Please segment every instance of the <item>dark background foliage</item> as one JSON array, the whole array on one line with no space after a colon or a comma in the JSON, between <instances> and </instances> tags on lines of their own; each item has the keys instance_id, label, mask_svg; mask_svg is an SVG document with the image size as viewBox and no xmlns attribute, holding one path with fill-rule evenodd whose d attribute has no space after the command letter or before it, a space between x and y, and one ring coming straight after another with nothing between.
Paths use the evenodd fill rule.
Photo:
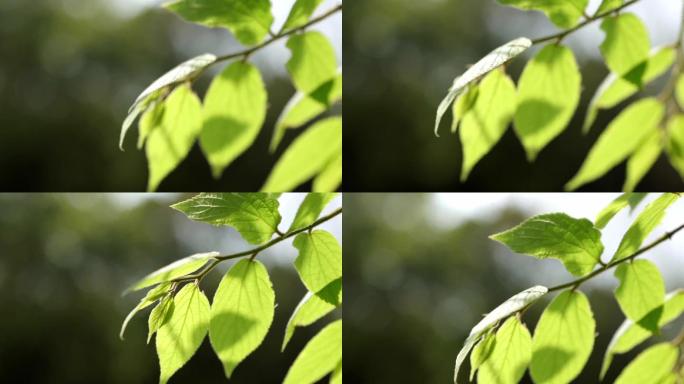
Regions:
<instances>
[{"instance_id":1,"label":"dark background foliage","mask_svg":"<svg viewBox=\"0 0 684 384\"><path fill-rule=\"evenodd\" d=\"M347 58L345 69L345 93L347 100L344 135L345 147L345 173L345 190L356 191L558 191L577 171L598 136L621 108L601 113L591 133L583 137L581 130L586 106L607 70L597 57L602 35L579 33L590 48L576 50L583 77L582 103L569 128L542 151L534 164L527 161L522 147L511 128L484 159L478 164L465 184L458 183L462 156L459 139L448 132L451 116L450 111L441 126L442 137L438 139L432 133L437 106L455 77L494 48L519 36L537 37L554 31L543 15L536 12L524 12L499 5L494 0L443 1L368 0L348 3L343 24L345 33L344 48ZM681 190L684 184L663 155L637 189L646 191ZM625 166L621 165L599 180L586 186L583 190L620 191L624 180ZM679 5L663 2L653 10L659 13L655 20L665 20L662 14L679 13ZM521 57L512 63L509 72L516 81L527 59ZM571 46L576 49L578 40L571 38ZM674 28L668 42L676 39ZM663 87L660 81L655 88Z\"/></svg>"},{"instance_id":2,"label":"dark background foliage","mask_svg":"<svg viewBox=\"0 0 684 384\"><path fill-rule=\"evenodd\" d=\"M5 191L144 191L147 184L147 165L144 152L136 150L137 124L129 133L124 154L117 149L120 127L133 100L151 82L179 63L198 54L209 52L220 54L240 49L227 30L211 30L184 22L170 12L155 6L131 15L114 12L113 8L138 8L132 3L117 3L104 0L81 1L77 0L3 0L0 5L0 128L2 135L0 142L0 184ZM186 160L160 185L160 190L177 191L217 190L252 191L261 188L273 165L297 133L289 131L276 154L270 154L268 149L275 121L294 89L282 72L273 71L284 63L272 63L274 56L258 55L257 64L263 72L269 93L269 108L266 122L254 146L230 166L219 181L212 180L210 169L197 144ZM211 77L207 74L195 83L195 90L202 97Z\"/></svg>"},{"instance_id":3,"label":"dark background foliage","mask_svg":"<svg viewBox=\"0 0 684 384\"><path fill-rule=\"evenodd\" d=\"M248 248L235 231L192 222L167 206L182 197L172 195L133 204L124 204L105 195L1 195L0 200L0 300L0 376L5 383L92 383L115 384L157 383L159 371L154 342L146 344L148 308L129 324L124 342L118 339L119 328L125 316L141 297L140 293L121 297L121 292L136 279L170 262L193 253L215 250L233 252ZM298 330L283 354L280 350L286 322L305 291L292 265L273 262L280 254L265 252L262 259L267 265L276 293L277 307L273 324L263 344L235 370L231 383L273 383L282 381L288 368L306 342L326 321ZM220 362L205 339L199 351L170 381L176 383L226 383ZM204 279L201 286L210 299L228 265Z\"/></svg>"},{"instance_id":4,"label":"dark background foliage","mask_svg":"<svg viewBox=\"0 0 684 384\"><path fill-rule=\"evenodd\" d=\"M427 194L346 194L344 198L345 215L345 287L349 298L345 314L344 351L344 378L353 383L452 383L455 358L470 330L485 314L514 294L537 284L552 286L572 279L557 260L542 261L510 253L487 236L516 225L533 214L534 207L504 205L455 225L446 224L457 218L453 212L435 204L435 197ZM625 318L611 293L616 284L610 272L601 284L589 284L581 288L589 298L597 325L594 349L587 365L575 383L596 383L605 349L614 332ZM651 340L630 353L617 356L604 382L612 383L622 369ZM550 298L546 298L526 312L523 319L532 333L539 317ZM654 340L670 339L684 325L683 318L665 329L663 336ZM684 279L669 280L668 290L684 286ZM661 252L665 258L681 256L681 252ZM532 383L527 372L523 383ZM461 374L469 372L467 363ZM682 239L677 237L672 240L681 243ZM657 234L672 228L664 227ZM451 198L458 202L459 194Z\"/></svg>"}]
</instances>

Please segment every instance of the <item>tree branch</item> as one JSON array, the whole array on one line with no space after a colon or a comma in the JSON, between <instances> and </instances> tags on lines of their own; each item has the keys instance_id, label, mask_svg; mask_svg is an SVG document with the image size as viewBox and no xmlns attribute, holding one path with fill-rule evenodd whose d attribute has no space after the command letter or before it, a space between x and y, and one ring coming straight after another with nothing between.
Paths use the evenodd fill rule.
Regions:
<instances>
[{"instance_id":1,"label":"tree branch","mask_svg":"<svg viewBox=\"0 0 684 384\"><path fill-rule=\"evenodd\" d=\"M554 40L560 40L572 33L583 28L588 25L609 15L619 11L636 3L642 0L629 0L620 6L615 8L595 15L587 18L583 21L573 27L554 34L532 40L532 44L535 45L549 41Z\"/></svg>"},{"instance_id":2,"label":"tree branch","mask_svg":"<svg viewBox=\"0 0 684 384\"><path fill-rule=\"evenodd\" d=\"M684 229L684 224L683 224L671 231L666 233L651 243L647 245L630 255L624 258L607 263L606 265L596 270L585 276L575 280L549 288L548 292L556 291L572 287L576 287L598 275L618 265L631 260L648 251L665 241L670 239L678 232Z\"/></svg>"},{"instance_id":3,"label":"tree branch","mask_svg":"<svg viewBox=\"0 0 684 384\"><path fill-rule=\"evenodd\" d=\"M227 255L222 255L213 257L210 263L205 268L198 272L173 279L169 282L183 282L202 279L222 261L249 256L252 260L260 252L269 248L285 240L303 232L312 230L314 228L334 218L342 213L342 208L340 207L329 214L320 218L309 225L281 235L262 245L249 250Z\"/></svg>"},{"instance_id":4,"label":"tree branch","mask_svg":"<svg viewBox=\"0 0 684 384\"><path fill-rule=\"evenodd\" d=\"M342 3L316 17L311 19L306 24L284 31L282 31L274 35L269 39L253 47L237 52L223 55L218 57L216 61L211 65L224 61L237 58L244 58L249 56L259 50L283 38L305 29L316 24L341 11L342 11Z\"/></svg>"}]
</instances>

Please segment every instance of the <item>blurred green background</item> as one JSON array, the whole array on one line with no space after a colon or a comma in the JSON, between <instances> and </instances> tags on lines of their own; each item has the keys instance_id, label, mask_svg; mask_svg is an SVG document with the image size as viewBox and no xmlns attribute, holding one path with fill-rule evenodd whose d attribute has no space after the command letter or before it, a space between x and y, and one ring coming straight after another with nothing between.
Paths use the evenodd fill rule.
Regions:
<instances>
[{"instance_id":1,"label":"blurred green background","mask_svg":"<svg viewBox=\"0 0 684 384\"><path fill-rule=\"evenodd\" d=\"M536 214L562 211L574 217L593 217L617 195L609 194L345 194L345 289L350 300L344 313L345 379L352 383L452 383L455 358L470 330L485 314L516 293L535 285L553 286L573 279L557 260L541 260L511 253L503 246L488 239L489 235L507 229ZM590 301L597 324L597 337L592 355L577 383L596 383L604 351L612 335L624 319L611 291L618 285L609 271L596 280L582 286ZM646 257L658 265L663 273L668 291L684 286L684 233L650 251ZM624 210L603 231L602 240L606 247L604 258L613 253L634 216ZM654 238L682 223L684 216L684 200L671 207L663 223L648 239ZM645 345L631 353L617 356L604 382L613 382L621 370ZM550 298L546 298L529 309L523 318L531 332ZM673 337L684 324L682 318L665 329L663 335L646 343ZM524 383L531 382L527 373Z\"/></svg>"},{"instance_id":2,"label":"blurred green background","mask_svg":"<svg viewBox=\"0 0 684 384\"><path fill-rule=\"evenodd\" d=\"M223 54L241 49L226 29L210 29L184 22L173 14L159 7L161 0L2 0L0 4L0 164L1 173L0 184L5 191L123 191L145 191L147 183L147 165L144 152L135 150L137 126L129 134L123 154L118 148L119 131L128 109L138 94L158 77L182 61L202 53ZM212 179L209 167L197 145L174 173L160 185L160 190L175 191L219 190L254 191L262 186L272 166L298 132L289 132L278 152L272 155L268 150L275 120L295 90L283 68L290 55L282 41L253 57L267 83L270 106L265 124L254 146L230 166L218 182ZM337 15L316 27L330 37L341 61L341 16ZM280 0L272 5L277 22L282 23L294 0ZM202 97L213 73L225 66L219 65L195 83L195 89ZM321 4L321 11L338 2L329 0Z\"/></svg>"},{"instance_id":3,"label":"blurred green background","mask_svg":"<svg viewBox=\"0 0 684 384\"><path fill-rule=\"evenodd\" d=\"M141 293L121 297L121 292L137 279L170 262L193 253L215 250L230 253L251 248L235 231L226 227L219 228L191 221L167 206L188 196L180 195L93 195L89 194L51 195L0 195L0 295L0 381L7 383L127 383L158 383L158 365L154 344L146 345L148 309L134 318L127 329L125 342L117 338L121 323L129 310L137 304ZM323 320L311 326L297 330L284 353L279 351L286 323L305 290L291 264L297 252L287 240L258 256L268 269L275 289L277 306L274 321L264 343L236 369L231 383L280 383L302 347L327 321ZM171 379L171 383L227 383L220 363L206 338L197 354ZM303 196L298 193L280 197L283 228L290 223ZM201 286L210 299L223 274L232 263L227 263L204 279ZM336 218L323 226L341 240L341 220ZM330 203L329 209L340 207L341 198ZM329 318L339 318L340 313L333 313Z\"/></svg>"},{"instance_id":4,"label":"blurred green background","mask_svg":"<svg viewBox=\"0 0 684 384\"><path fill-rule=\"evenodd\" d=\"M403 0L364 0L347 4L344 21L344 50L348 58L345 68L345 94L348 98L345 120L345 172L353 177L345 177L345 190L354 191L522 191L559 191L577 171L598 136L621 108L601 113L591 133L583 137L581 130L587 104L598 86L608 72L599 55L598 46L603 39L597 23L565 40L575 52L583 74L583 90L581 104L569 128L542 151L536 162L528 163L521 145L511 129L485 158L478 164L465 184L459 183L462 153L458 137L448 133L451 120L450 112L441 125L442 138L436 138L433 133L436 109L455 77L496 47L519 36L539 37L556 31L542 13L522 11L500 5L494 0L435 0L425 1ZM650 0L629 8L644 19L651 33L653 45L672 43L676 39L681 3L667 0ZM663 156L638 188L645 191L682 190L684 182ZM600 180L585 187L588 191L620 191L624 180L625 166L621 165ZM530 53L510 64L509 72L516 81ZM648 92L656 93L664 84L661 78ZM601 0L590 0L590 10L596 9Z\"/></svg>"}]
</instances>

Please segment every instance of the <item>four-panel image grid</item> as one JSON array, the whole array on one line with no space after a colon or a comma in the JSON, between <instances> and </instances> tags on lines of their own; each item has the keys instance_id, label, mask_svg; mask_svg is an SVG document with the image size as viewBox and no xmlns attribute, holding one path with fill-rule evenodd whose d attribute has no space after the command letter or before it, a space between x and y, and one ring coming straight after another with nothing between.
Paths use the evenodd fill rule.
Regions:
<instances>
[{"instance_id":1,"label":"four-panel image grid","mask_svg":"<svg viewBox=\"0 0 684 384\"><path fill-rule=\"evenodd\" d=\"M53 384L243 383L462 384L566 383L684 384L684 0L430 0L229 0L1 0L0 5L0 321L0 383Z\"/></svg>"}]
</instances>

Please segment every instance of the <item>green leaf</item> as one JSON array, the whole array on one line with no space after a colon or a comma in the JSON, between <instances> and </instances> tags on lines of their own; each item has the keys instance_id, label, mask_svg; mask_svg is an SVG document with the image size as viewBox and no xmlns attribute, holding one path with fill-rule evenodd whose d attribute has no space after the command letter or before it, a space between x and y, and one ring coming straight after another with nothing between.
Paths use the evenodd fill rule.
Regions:
<instances>
[{"instance_id":1,"label":"green leaf","mask_svg":"<svg viewBox=\"0 0 684 384\"><path fill-rule=\"evenodd\" d=\"M494 349L497 341L495 335L494 328L488 332L482 338L473 349L470 355L470 364L471 368L469 380L472 381L477 371L480 367L489 357Z\"/></svg>"},{"instance_id":2,"label":"green leaf","mask_svg":"<svg viewBox=\"0 0 684 384\"><path fill-rule=\"evenodd\" d=\"M514 119L514 127L517 134L526 150L527 156L530 161L534 160L542 149L565 129L572 118L580 100L581 86L581 76L573 52L568 48L561 45L552 44L545 46L526 66L518 83L518 104Z\"/></svg>"},{"instance_id":3,"label":"green leaf","mask_svg":"<svg viewBox=\"0 0 684 384\"><path fill-rule=\"evenodd\" d=\"M517 317L513 316L508 318L497 332L493 349L481 365L478 374L478 383L490 383L513 384L518 383L523 376L530 362L532 353L532 342L530 334L526 326L524 326Z\"/></svg>"},{"instance_id":4,"label":"green leaf","mask_svg":"<svg viewBox=\"0 0 684 384\"><path fill-rule=\"evenodd\" d=\"M628 352L655 333L645 328L641 324L636 323L629 319L626 319L614 334L609 344L604 357L600 377L602 380L611 364L614 355ZM680 289L669 293L665 298L662 310L656 309L653 313L658 316L658 328L660 329L680 316L684 311L684 290Z\"/></svg>"},{"instance_id":5,"label":"green leaf","mask_svg":"<svg viewBox=\"0 0 684 384\"><path fill-rule=\"evenodd\" d=\"M146 151L148 160L149 170L148 191L154 191L165 177L172 172L189 153L202 128L202 108L200 100L191 89L188 83L177 88L164 103L164 111L158 126L151 129L147 135Z\"/></svg>"},{"instance_id":6,"label":"green leaf","mask_svg":"<svg viewBox=\"0 0 684 384\"><path fill-rule=\"evenodd\" d=\"M316 192L330 192L338 189L342 182L342 169L343 165L342 158L342 148L335 154L332 157L317 176L314 178L312 191Z\"/></svg>"},{"instance_id":7,"label":"green leaf","mask_svg":"<svg viewBox=\"0 0 684 384\"><path fill-rule=\"evenodd\" d=\"M477 342L481 339L483 335L500 321L507 318L513 314L518 312L532 304L548 292L548 288L541 286L534 286L511 297L486 315L480 322L473 327L462 348L457 355L454 372L454 382L457 383L458 374L461 366L470 351Z\"/></svg>"},{"instance_id":8,"label":"green leaf","mask_svg":"<svg viewBox=\"0 0 684 384\"><path fill-rule=\"evenodd\" d=\"M671 193L665 193L648 205L639 215L624 235L618 248L612 259L614 261L627 257L633 254L638 250L645 239L661 222L666 212L667 208L679 198L679 195Z\"/></svg>"},{"instance_id":9,"label":"green leaf","mask_svg":"<svg viewBox=\"0 0 684 384\"><path fill-rule=\"evenodd\" d=\"M296 236L292 245L300 251L294 262L295 267L302 281L309 291L318 292L333 281L342 277L342 249L338 241L333 235L326 231L321 230L317 230L309 233L302 233Z\"/></svg>"},{"instance_id":10,"label":"green leaf","mask_svg":"<svg viewBox=\"0 0 684 384\"><path fill-rule=\"evenodd\" d=\"M575 379L582 370L590 355L593 347L595 334L595 323L589 302L584 294L578 291L564 291L555 298L547 307L540 318L535 330L532 345L532 358L530 366L530 373L535 383L568 383Z\"/></svg>"},{"instance_id":11,"label":"green leaf","mask_svg":"<svg viewBox=\"0 0 684 384\"><path fill-rule=\"evenodd\" d=\"M159 126L161 125L165 110L165 103L162 101L155 101L150 105L142 116L139 123L139 136L137 145L138 149L142 149L150 133Z\"/></svg>"},{"instance_id":12,"label":"green leaf","mask_svg":"<svg viewBox=\"0 0 684 384\"><path fill-rule=\"evenodd\" d=\"M316 89L308 94L298 91L290 100L285 107L280 115L276 124L270 147L271 152L275 151L280 143L286 131L286 130L299 128L312 120L317 116L328 110L331 106L342 98L342 75L340 72L338 75L322 84Z\"/></svg>"},{"instance_id":13,"label":"green leaf","mask_svg":"<svg viewBox=\"0 0 684 384\"><path fill-rule=\"evenodd\" d=\"M613 72L619 75L625 75L640 64L647 60L650 48L650 43L648 31L642 21L635 15L631 13L623 13L616 16L610 16L603 19L601 26L606 35L600 49L608 67Z\"/></svg>"},{"instance_id":14,"label":"green leaf","mask_svg":"<svg viewBox=\"0 0 684 384\"><path fill-rule=\"evenodd\" d=\"M616 384L640 384L651 383L656 384L660 383L669 376L675 367L679 354L678 348L670 343L658 343L650 347L638 355L622 372L615 381Z\"/></svg>"},{"instance_id":15,"label":"green leaf","mask_svg":"<svg viewBox=\"0 0 684 384\"><path fill-rule=\"evenodd\" d=\"M623 5L624 1L625 0L603 0L596 13L598 15L602 14L606 12L610 11Z\"/></svg>"},{"instance_id":16,"label":"green leaf","mask_svg":"<svg viewBox=\"0 0 684 384\"><path fill-rule=\"evenodd\" d=\"M552 213L532 217L512 229L490 236L490 238L504 244L514 252L537 257L541 259L550 258L559 259L570 273L577 276L582 276L591 272L599 261L603 248L600 238L601 234L588 219L575 219L563 213Z\"/></svg>"},{"instance_id":17,"label":"green leaf","mask_svg":"<svg viewBox=\"0 0 684 384\"><path fill-rule=\"evenodd\" d=\"M513 6L525 10L535 10L544 12L555 25L561 28L569 28L575 26L583 15L590 0L497 0L503 4Z\"/></svg>"},{"instance_id":18,"label":"green leaf","mask_svg":"<svg viewBox=\"0 0 684 384\"><path fill-rule=\"evenodd\" d=\"M647 260L636 260L619 265L615 271L615 276L619 279L620 283L615 292L615 296L624 314L630 319L651 330L656 330L658 326L659 316L649 316L649 320L643 319L649 314L656 309L662 307L665 297L665 284L658 268L651 262Z\"/></svg>"},{"instance_id":19,"label":"green leaf","mask_svg":"<svg viewBox=\"0 0 684 384\"><path fill-rule=\"evenodd\" d=\"M264 193L201 193L189 199L173 205L171 207L183 213L190 219L214 225L225 225L234 227L245 240L253 244L261 244L269 240L276 231L281 219L278 209L279 205L277 198Z\"/></svg>"},{"instance_id":20,"label":"green leaf","mask_svg":"<svg viewBox=\"0 0 684 384\"><path fill-rule=\"evenodd\" d=\"M462 75L455 79L446 96L439 105L437 111L435 125L435 135L439 137L438 130L442 117L451 106L455 99L468 88L468 86L478 81L491 71L503 65L527 50L533 44L528 38L518 38L496 49L480 60L472 66Z\"/></svg>"},{"instance_id":21,"label":"green leaf","mask_svg":"<svg viewBox=\"0 0 684 384\"><path fill-rule=\"evenodd\" d=\"M120 148L123 149L123 143L127 132L137 115L145 111L154 102L165 95L169 93L172 88L179 84L191 81L202 73L208 67L216 61L217 57L211 54L205 54L193 58L180 64L156 80L139 95L129 110L129 115L123 125L120 137Z\"/></svg>"},{"instance_id":22,"label":"green leaf","mask_svg":"<svg viewBox=\"0 0 684 384\"><path fill-rule=\"evenodd\" d=\"M286 31L303 25L307 23L309 19L315 10L320 4L323 0L297 0L291 9L287 19L282 28L282 31Z\"/></svg>"},{"instance_id":23,"label":"green leaf","mask_svg":"<svg viewBox=\"0 0 684 384\"><path fill-rule=\"evenodd\" d=\"M669 119L667 126L667 151L670 162L675 169L679 172L680 176L684 179L684 115L678 114Z\"/></svg>"},{"instance_id":24,"label":"green leaf","mask_svg":"<svg viewBox=\"0 0 684 384\"><path fill-rule=\"evenodd\" d=\"M128 288L124 293L135 291L160 283L169 281L189 274L198 270L206 264L213 257L220 255L220 252L210 252L206 253L202 253L194 254L176 261L146 276Z\"/></svg>"},{"instance_id":25,"label":"green leaf","mask_svg":"<svg viewBox=\"0 0 684 384\"><path fill-rule=\"evenodd\" d=\"M201 344L207 332L209 321L210 304L205 295L201 292L196 284L191 283L185 285L178 293L173 300L173 310L169 319L158 329L156 340L156 347L160 365L160 383L165 384L175 372L183 366L194 354Z\"/></svg>"},{"instance_id":26,"label":"green leaf","mask_svg":"<svg viewBox=\"0 0 684 384\"><path fill-rule=\"evenodd\" d=\"M611 122L590 151L581 168L575 176L565 186L566 190L574 190L587 183L595 180L626 159L656 130L664 114L664 105L654 98L647 98L634 103L618 115L616 119Z\"/></svg>"},{"instance_id":27,"label":"green leaf","mask_svg":"<svg viewBox=\"0 0 684 384\"><path fill-rule=\"evenodd\" d=\"M674 62L676 54L675 49L671 47L662 47L653 49L648 60L638 65L623 77L613 73L609 74L599 87L592 99L588 108L583 130L584 134L588 132L595 121L599 110L612 108L643 89L643 87L662 75L671 67Z\"/></svg>"},{"instance_id":28,"label":"green leaf","mask_svg":"<svg viewBox=\"0 0 684 384\"><path fill-rule=\"evenodd\" d=\"M603 229L610 221L614 216L624 208L628 206L634 207L640 203L647 195L647 193L624 193L614 200L600 212L595 221L594 226L598 229Z\"/></svg>"},{"instance_id":29,"label":"green leaf","mask_svg":"<svg viewBox=\"0 0 684 384\"><path fill-rule=\"evenodd\" d=\"M296 327L301 327L310 325L332 311L342 303L342 280L341 278L334 281L317 293L308 292L299 303L293 312L287 324L281 350L285 349L294 332Z\"/></svg>"},{"instance_id":30,"label":"green leaf","mask_svg":"<svg viewBox=\"0 0 684 384\"><path fill-rule=\"evenodd\" d=\"M337 64L334 49L327 37L319 32L312 31L291 36L288 40L287 45L292 55L286 66L297 89L307 94L312 92L328 81L334 78L337 74Z\"/></svg>"},{"instance_id":31,"label":"green leaf","mask_svg":"<svg viewBox=\"0 0 684 384\"><path fill-rule=\"evenodd\" d=\"M293 363L285 377L284 384L308 384L316 382L335 369L342 359L342 320L338 320L329 324L310 340Z\"/></svg>"},{"instance_id":32,"label":"green leaf","mask_svg":"<svg viewBox=\"0 0 684 384\"><path fill-rule=\"evenodd\" d=\"M684 107L684 75L679 75L676 82L675 89L675 95L677 102L678 103L680 107Z\"/></svg>"},{"instance_id":33,"label":"green leaf","mask_svg":"<svg viewBox=\"0 0 684 384\"><path fill-rule=\"evenodd\" d=\"M318 122L297 138L285 152L275 165L262 190L270 192L291 190L310 179L322 171L328 164L330 158L341 151L342 145L342 117L331 117Z\"/></svg>"},{"instance_id":34,"label":"green leaf","mask_svg":"<svg viewBox=\"0 0 684 384\"><path fill-rule=\"evenodd\" d=\"M474 107L478 98L479 90L479 84L475 83L467 86L464 92L459 95L453 103L452 112L452 121L451 132L455 133L461 120L465 115L468 112Z\"/></svg>"},{"instance_id":35,"label":"green leaf","mask_svg":"<svg viewBox=\"0 0 684 384\"><path fill-rule=\"evenodd\" d=\"M300 205L293 221L288 231L289 232L305 227L313 223L318 218L325 207L335 196L336 193L308 193Z\"/></svg>"},{"instance_id":36,"label":"green leaf","mask_svg":"<svg viewBox=\"0 0 684 384\"><path fill-rule=\"evenodd\" d=\"M126 328L131 319L141 310L150 306L159 300L163 297L168 293L172 283L162 283L157 286L149 291L140 301L127 316L124 321L121 328L119 336L122 341L124 338L123 336Z\"/></svg>"},{"instance_id":37,"label":"green leaf","mask_svg":"<svg viewBox=\"0 0 684 384\"><path fill-rule=\"evenodd\" d=\"M267 106L267 93L259 71L256 67L245 61L238 61L229 66L213 80L205 97L204 114L204 124L200 137L200 144L211 166L214 177L218 178L226 167L251 146L258 135L264 122Z\"/></svg>"},{"instance_id":38,"label":"green leaf","mask_svg":"<svg viewBox=\"0 0 684 384\"><path fill-rule=\"evenodd\" d=\"M331 375L330 382L330 384L341 384L343 383L342 378L342 361L340 361L335 369Z\"/></svg>"},{"instance_id":39,"label":"green leaf","mask_svg":"<svg viewBox=\"0 0 684 384\"><path fill-rule=\"evenodd\" d=\"M269 329L273 319L275 295L266 268L258 261L244 259L235 264L222 279L215 294L211 310L211 319L209 329L209 337L214 350L223 364L226 377L229 378L236 367L261 344Z\"/></svg>"},{"instance_id":40,"label":"green leaf","mask_svg":"<svg viewBox=\"0 0 684 384\"><path fill-rule=\"evenodd\" d=\"M660 130L656 130L648 137L642 145L638 147L634 153L629 159L627 163L627 173L625 183L623 187L624 191L629 192L633 191L641 180L655 164L663 150L662 139L662 134Z\"/></svg>"},{"instance_id":41,"label":"green leaf","mask_svg":"<svg viewBox=\"0 0 684 384\"><path fill-rule=\"evenodd\" d=\"M185 20L211 27L222 27L231 31L240 43L248 45L258 44L268 33L273 21L271 10L270 0L177 0L164 4L166 8L181 16Z\"/></svg>"},{"instance_id":42,"label":"green leaf","mask_svg":"<svg viewBox=\"0 0 684 384\"><path fill-rule=\"evenodd\" d=\"M516 91L514 83L500 68L489 73L482 81L478 88L479 90L474 106L467 111L462 117L460 131L460 136L463 147L463 156L461 181L465 181L473 168L494 146L501 138L505 132L515 113Z\"/></svg>"},{"instance_id":43,"label":"green leaf","mask_svg":"<svg viewBox=\"0 0 684 384\"><path fill-rule=\"evenodd\" d=\"M148 319L148 334L147 343L149 343L152 337L170 318L173 312L174 308L174 301L170 294L161 299L159 303L151 312Z\"/></svg>"}]
</instances>

